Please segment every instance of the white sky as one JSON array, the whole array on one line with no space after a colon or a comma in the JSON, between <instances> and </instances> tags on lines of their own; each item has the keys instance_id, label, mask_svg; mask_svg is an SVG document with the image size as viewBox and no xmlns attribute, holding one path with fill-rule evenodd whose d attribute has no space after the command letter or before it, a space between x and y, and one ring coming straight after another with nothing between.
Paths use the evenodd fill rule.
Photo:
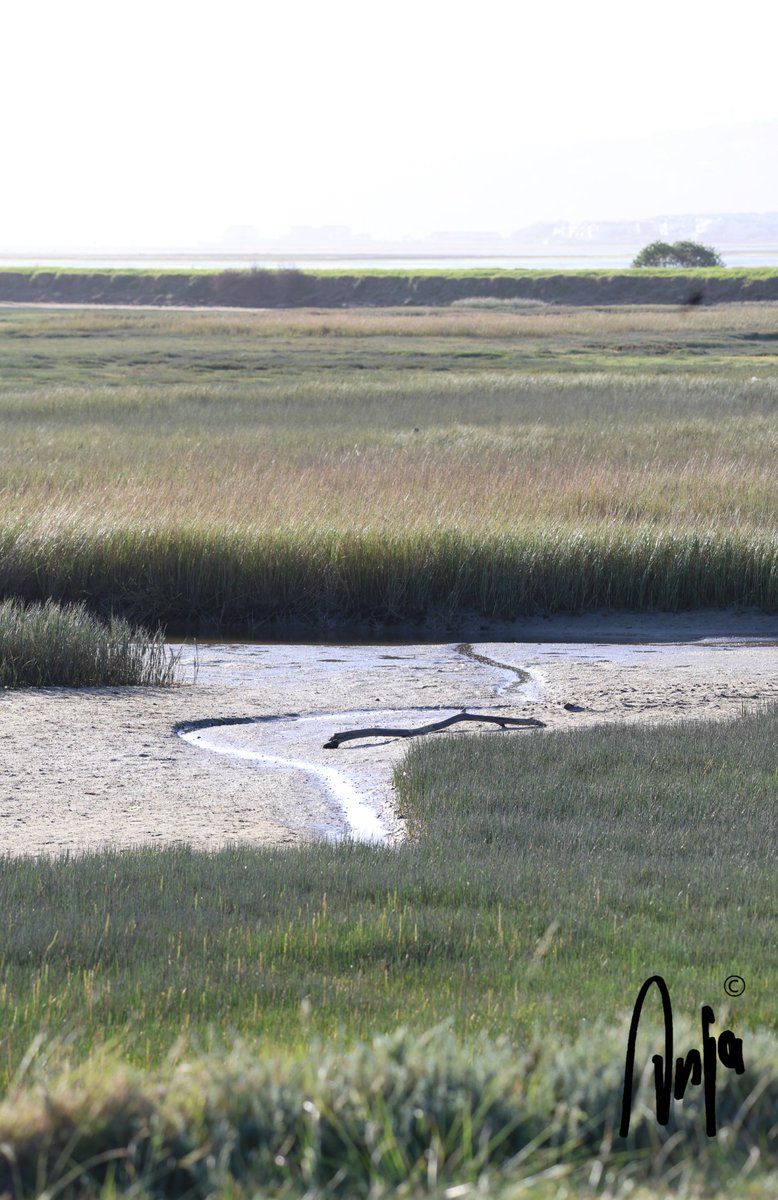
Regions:
<instances>
[{"instance_id":1,"label":"white sky","mask_svg":"<svg viewBox=\"0 0 778 1200\"><path fill-rule=\"evenodd\" d=\"M778 4L773 0L671 0L257 0L5 0L0 9L0 103L3 171L0 192L0 247L189 245L218 240L229 225L249 225L270 236L296 225L344 225L377 236L478 229L509 232L534 220L636 217L664 213L778 210Z\"/></svg>"}]
</instances>

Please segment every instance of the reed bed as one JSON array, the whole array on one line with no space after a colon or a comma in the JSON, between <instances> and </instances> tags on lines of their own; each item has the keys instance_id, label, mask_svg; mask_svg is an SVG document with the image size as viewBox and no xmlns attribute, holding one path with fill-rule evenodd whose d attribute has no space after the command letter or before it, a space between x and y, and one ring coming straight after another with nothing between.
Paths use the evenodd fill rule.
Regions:
<instances>
[{"instance_id":1,"label":"reed bed","mask_svg":"<svg viewBox=\"0 0 778 1200\"><path fill-rule=\"evenodd\" d=\"M0 545L0 589L29 601L51 596L65 603L88 592L90 604L106 612L115 610L141 621L253 624L285 619L316 624L358 620L413 621L471 613L494 619L511 619L527 613L577 612L597 608L676 611L698 607L755 606L774 611L778 606L778 545L773 537L721 532L658 533L649 529L626 531L620 528L533 530L488 536L445 531L411 534L372 533L354 534L304 528L236 537L219 529L130 529L117 524L91 532L79 527L54 531L5 530Z\"/></svg>"},{"instance_id":2,"label":"reed bed","mask_svg":"<svg viewBox=\"0 0 778 1200\"><path fill-rule=\"evenodd\" d=\"M778 603L778 389L772 377L622 375L618 372L524 373L494 371L392 372L385 366L377 371L320 373L224 384L6 389L0 408L5 437L0 465L0 592L30 599L80 600L146 622L185 620L253 624L275 617L311 622L410 619L467 609L489 618L594 607L671 608L739 604L775 609Z\"/></svg>"},{"instance_id":3,"label":"reed bed","mask_svg":"<svg viewBox=\"0 0 778 1200\"><path fill-rule=\"evenodd\" d=\"M177 658L165 645L161 631L153 634L142 628L133 627L120 618L112 617L107 624L90 614L83 603L60 605L50 600L40 603L24 604L16 599L0 602L0 688L54 686L87 687L122 685L170 686L176 680Z\"/></svg>"}]
</instances>

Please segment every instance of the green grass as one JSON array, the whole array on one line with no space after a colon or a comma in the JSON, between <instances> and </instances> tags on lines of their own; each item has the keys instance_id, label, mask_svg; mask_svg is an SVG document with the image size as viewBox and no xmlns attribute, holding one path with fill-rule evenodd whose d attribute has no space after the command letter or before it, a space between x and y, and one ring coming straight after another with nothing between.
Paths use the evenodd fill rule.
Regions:
<instances>
[{"instance_id":1,"label":"green grass","mask_svg":"<svg viewBox=\"0 0 778 1200\"><path fill-rule=\"evenodd\" d=\"M774 308L766 304L688 313L649 310L221 313L0 312L0 594L31 599L88 600L94 608L144 621L256 624L297 618L316 626L357 620L404 621L470 610L488 618L595 607L678 608L705 605L778 607L778 387L775 376Z\"/></svg>"},{"instance_id":2,"label":"green grass","mask_svg":"<svg viewBox=\"0 0 778 1200\"><path fill-rule=\"evenodd\" d=\"M520 1195L527 1174L562 1171L531 1185L538 1197L595 1192L653 1179L672 1189L721 1191L767 1197L775 1071L775 710L727 724L437 740L414 749L396 783L414 837L397 850L357 844L196 854L185 847L35 860L0 858L0 1079L17 1086L0 1117L0 1142L13 1146L28 1195L60 1194L71 1167L73 1191L88 1192L77 1166L91 1155L118 1164L104 1194L187 1191L202 1195L333 1194L332 1158L346 1169L343 1194ZM0 312L0 594L42 601L52 597L152 622L382 619L599 607L669 608L737 603L776 608L778 396L772 305L707 310L210 313ZM658 971L669 980L681 1053L694 1041L702 1002L744 1037L748 1078L720 1074L722 1138L715 1152L701 1140L698 1108L677 1143L636 1115L636 1145L610 1142L604 1115L620 1083L623 1019L645 977ZM547 1139L512 1164L514 1132ZM442 1019L450 1023L455 1044L419 1042ZM721 985L732 972L747 978L745 995L727 1000ZM92 1051L109 1043L121 1061L105 1067ZM485 1120L491 1096L503 1106L497 1127ZM598 1051L588 1032L596 1018L606 1023ZM383 1031L391 1041L359 1048ZM478 1039L508 1039L502 1051Z\"/></svg>"},{"instance_id":3,"label":"green grass","mask_svg":"<svg viewBox=\"0 0 778 1200\"><path fill-rule=\"evenodd\" d=\"M4 384L64 383L93 386L99 382L126 383L128 369L134 382L203 382L204 377L233 383L280 373L285 378L301 373L385 369L393 374L422 366L436 371L469 369L546 371L593 369L640 370L646 361L666 371L672 359L675 369L746 369L753 358L768 365L774 359L775 305L743 304L682 311L665 305L591 309L546 305L538 309L511 309L508 302L475 298L441 309L276 310L265 312L138 312L110 310L7 310L0 312L0 365Z\"/></svg>"},{"instance_id":4,"label":"green grass","mask_svg":"<svg viewBox=\"0 0 778 1200\"><path fill-rule=\"evenodd\" d=\"M91 615L83 604L61 606L51 601L24 605L17 600L0 601L0 688L53 686L88 687L119 685L171 685L176 679L177 657L166 648L161 633L152 634L142 628L133 628L125 620L113 617L107 625Z\"/></svg>"},{"instance_id":5,"label":"green grass","mask_svg":"<svg viewBox=\"0 0 778 1200\"><path fill-rule=\"evenodd\" d=\"M584 533L573 526L488 535L426 531L403 535L377 531L360 536L336 530L295 528L279 533L242 531L237 537L222 529L162 529L150 532L117 522L89 535L71 526L42 532L35 540L14 528L5 532L0 587L29 599L48 594L64 600L88 592L91 603L106 611L118 606L134 620L258 626L303 621L312 629L362 621L403 622L433 618L455 621L463 612L493 619L511 619L526 613L572 612L601 608L678 611L697 607L739 605L778 609L778 549L774 537L750 533L624 531L604 525ZM35 577L30 581L30 563L35 562Z\"/></svg>"},{"instance_id":6,"label":"green grass","mask_svg":"<svg viewBox=\"0 0 778 1200\"><path fill-rule=\"evenodd\" d=\"M612 1139L625 1029L599 1029L576 1044L528 1045L519 1051L481 1039L469 1055L442 1031L418 1039L401 1032L340 1053L313 1042L307 1058L292 1063L253 1053L247 1045L168 1067L161 1077L131 1071L116 1062L95 1061L87 1070L50 1080L37 1094L22 1092L0 1110L0 1187L17 1197L46 1195L213 1196L518 1196L625 1194L641 1184L663 1182L679 1195L713 1194L728 1181L742 1195L769 1196L777 1156L770 1146L771 1105L778 1099L778 1058L774 1044L758 1039L759 1065L750 1064L742 1078L729 1074L718 1082L721 1140L711 1145L702 1132L704 1117L699 1099L683 1105L661 1136L650 1112L651 1097L639 1093L628 1139ZM684 1021L681 1034L695 1037Z\"/></svg>"},{"instance_id":7,"label":"green grass","mask_svg":"<svg viewBox=\"0 0 778 1200\"><path fill-rule=\"evenodd\" d=\"M397 1095L378 1080L406 1077L410 1062L428 1081L416 1106L429 1117L441 1061L460 1064L451 1070L456 1090L501 1062L495 1094L516 1106L523 1142L545 1130L554 1153L525 1163L530 1172L559 1161L566 1170L599 1157L606 1172L649 1176L674 1169L722 1183L726 1170L742 1168L751 1145L761 1146L759 1170L776 1169L767 1149L775 1088L775 708L733 721L572 733L442 738L417 744L396 776L412 839L397 849L363 845L306 845L292 851L237 849L199 855L181 846L56 860L5 859L0 870L0 1002L3 1010L0 1070L27 1087L11 1101L16 1145L26 1129L55 1128L59 1142L90 1112L101 1132L83 1146L106 1150L141 1110L144 1122L171 1095L173 1108L187 1115L152 1127L171 1137L181 1158L209 1139L199 1120L215 1122L215 1137L230 1140L232 1129L264 1143L262 1130L294 1147L305 1123L299 1097L332 1116L350 1148L334 1155L359 1174L372 1153L356 1146L371 1135L370 1105L387 1104L383 1117L385 1162L379 1153L371 1181L421 1175L420 1161L402 1140L408 1133L405 1083ZM625 1047L624 1020L644 979L660 972L670 985L679 1054L700 1041L699 1007L710 1003L720 1024L744 1037L747 1079L721 1071L720 1126L735 1124L715 1155L701 1134L701 1092L673 1143L674 1126L661 1135L650 1112L636 1117L635 1143L608 1143L607 1129L618 1104ZM162 1097L148 1109L122 1075L87 1067L88 1085L55 1084L64 1054L77 1064L111 1041L125 1063L148 1074L161 1070ZM463 1108L443 1124L427 1123L425 1135L449 1146L451 1176L465 1183L479 1174L461 1154ZM356 1049L359 1041L406 1026L402 1052ZM459 1049L427 1051L420 1040L433 1025L449 1022ZM191 1063L194 1046L217 1056L198 1068L164 1066L175 1043L174 1059ZM747 991L727 1000L722 985L729 974L742 974ZM56 1104L29 1091L37 1071L46 1090L61 1088ZM227 1069L219 1057L242 1035L247 1047ZM479 1084L466 1105L481 1112L490 1087ZM504 1051L487 1051L479 1038L507 1038ZM298 1096L275 1118L275 1096ZM736 1114L767 1071L739 1125ZM252 1162L272 1175L268 1149ZM140 1094L160 1097L150 1075ZM295 1181L322 1184L317 1173Z\"/></svg>"}]
</instances>

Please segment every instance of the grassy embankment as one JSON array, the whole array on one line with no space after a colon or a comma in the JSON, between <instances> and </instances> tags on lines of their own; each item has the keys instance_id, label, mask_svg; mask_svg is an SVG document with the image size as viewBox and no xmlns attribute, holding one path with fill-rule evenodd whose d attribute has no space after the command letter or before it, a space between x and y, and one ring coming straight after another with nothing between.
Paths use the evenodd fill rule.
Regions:
<instances>
[{"instance_id":1,"label":"grassy embankment","mask_svg":"<svg viewBox=\"0 0 778 1200\"><path fill-rule=\"evenodd\" d=\"M715 304L778 300L778 271L768 268L746 269L731 268L705 269L494 270L490 268L397 270L389 265L383 269L346 271L334 268L306 272L294 269L212 270L171 269L167 270L19 269L0 270L0 300L18 302L227 306L252 308L347 307L419 305L445 306L470 297L529 300L578 305L667 304Z\"/></svg>"},{"instance_id":2,"label":"grassy embankment","mask_svg":"<svg viewBox=\"0 0 778 1200\"><path fill-rule=\"evenodd\" d=\"M124 1149L143 1175L144 1129L158 1137L153 1166L163 1176L182 1159L189 1184L235 1175L247 1185L286 1180L301 1190L347 1170L346 1194L358 1193L367 1179L390 1186L413 1174L420 1190L429 1183L430 1147L444 1183L474 1182L487 1161L514 1180L554 1164L578 1181L660 1177L720 1187L751 1158L753 1195L771 1193L762 1173L777 1166L770 1140L778 1092L775 1043L755 1029L774 1025L775 877L774 817L776 710L721 724L509 737L451 737L415 746L397 779L413 837L401 848L315 845L288 851L234 849L210 856L177 850L94 855L78 860L4 862L0 876L3 958L2 1073L10 1080L34 1038L46 1029L64 1038L65 1051L45 1042L17 1078L21 1086L41 1077L45 1093L22 1092L0 1118L0 1141L14 1141L21 1164L30 1163L49 1135L69 1153L51 1153L51 1179L91 1155ZM719 1069L719 1142L704 1138L701 1087L662 1131L649 1108L635 1107L631 1142L615 1137L626 1043L625 1018L645 977L663 973L672 991L678 1054L700 1043L699 1005L710 1002L719 1022L743 1037L747 1077ZM132 1082L124 1068L91 1066L82 1080L54 1084L61 1054L82 1055L114 1037L123 1058L149 1072L182 1037L157 1086L151 1074ZM402 1049L343 1053L342 1047L402 1024L410 1031ZM420 1033L448 1018L461 1049L416 1044ZM175 1061L191 1061L191 1044L208 1046L210 1027L216 1043L200 1067L175 1069ZM734 972L748 981L744 995L727 1000L722 983ZM221 1058L235 1031L247 1039L243 1052ZM657 1047L657 1033L638 1042L641 1064ZM481 1046L482 1035L509 1039L501 1052Z\"/></svg>"},{"instance_id":3,"label":"grassy embankment","mask_svg":"<svg viewBox=\"0 0 778 1200\"><path fill-rule=\"evenodd\" d=\"M314 628L359 620L410 621L471 611L485 618L602 607L679 609L707 605L778 605L776 470L778 435L774 307L743 306L726 309L509 312L475 309L399 312L179 314L5 312L0 315L0 594L78 600L140 620L245 624L297 618Z\"/></svg>"}]
</instances>

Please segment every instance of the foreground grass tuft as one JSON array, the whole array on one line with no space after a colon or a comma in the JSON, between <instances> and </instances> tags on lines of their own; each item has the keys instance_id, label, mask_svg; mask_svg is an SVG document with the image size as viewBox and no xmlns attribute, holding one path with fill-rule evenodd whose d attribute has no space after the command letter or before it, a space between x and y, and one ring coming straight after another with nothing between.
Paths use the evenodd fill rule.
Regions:
<instances>
[{"instance_id":1,"label":"foreground grass tuft","mask_svg":"<svg viewBox=\"0 0 778 1200\"><path fill-rule=\"evenodd\" d=\"M132 627L123 619L113 618L106 624L90 614L83 604L59 605L51 601L26 605L10 598L0 604L0 686L7 688L31 686L57 686L168 685L174 682L178 658L165 647L162 633L151 634L145 629Z\"/></svg>"},{"instance_id":2,"label":"foreground grass tuft","mask_svg":"<svg viewBox=\"0 0 778 1200\"><path fill-rule=\"evenodd\" d=\"M735 1180L740 1184L756 1167L763 1174L778 1167L773 1125L778 1104L778 1051L765 1037L753 1040L754 1057L741 1077L729 1072L718 1078L719 1133L713 1142L705 1137L701 1088L674 1110L667 1128L658 1127L645 1079L636 1099L628 1138L617 1137L625 1028L599 1028L573 1042L535 1043L520 1051L479 1038L468 1053L443 1029L416 1038L401 1030L342 1053L313 1042L304 1058L291 1062L258 1054L244 1046L170 1066L162 1079L104 1061L12 1096L0 1110L0 1191L22 1198L44 1194L85 1197L114 1194L197 1197L266 1195L355 1196L441 1194L454 1195L503 1192L506 1186L567 1180L571 1186L599 1183L603 1191L647 1181L671 1182L681 1191L692 1182Z\"/></svg>"}]
</instances>

